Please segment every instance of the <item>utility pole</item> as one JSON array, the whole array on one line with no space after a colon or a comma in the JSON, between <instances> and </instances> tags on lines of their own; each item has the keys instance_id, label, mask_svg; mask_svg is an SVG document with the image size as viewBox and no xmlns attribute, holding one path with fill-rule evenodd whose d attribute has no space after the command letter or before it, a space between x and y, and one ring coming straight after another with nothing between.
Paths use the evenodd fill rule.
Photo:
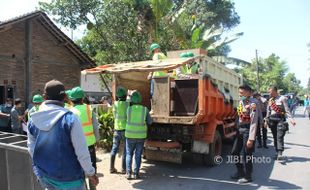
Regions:
<instances>
[{"instance_id":1,"label":"utility pole","mask_svg":"<svg viewBox=\"0 0 310 190\"><path fill-rule=\"evenodd\" d=\"M257 49L255 50L256 54L256 63L257 77L257 92L260 92L260 88L259 73L259 65L258 54L258 50Z\"/></svg>"}]
</instances>

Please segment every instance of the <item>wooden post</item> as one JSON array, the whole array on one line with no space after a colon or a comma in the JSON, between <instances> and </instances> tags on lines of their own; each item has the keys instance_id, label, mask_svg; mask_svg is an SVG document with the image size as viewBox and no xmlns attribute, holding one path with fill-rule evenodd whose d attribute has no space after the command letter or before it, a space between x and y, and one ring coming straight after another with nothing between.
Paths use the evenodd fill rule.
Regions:
<instances>
[{"instance_id":1,"label":"wooden post","mask_svg":"<svg viewBox=\"0 0 310 190\"><path fill-rule=\"evenodd\" d=\"M31 21L30 19L25 21L25 107L27 108L29 104L31 101L31 95L32 97L31 89L32 71L31 67L32 63L32 19Z\"/></svg>"}]
</instances>

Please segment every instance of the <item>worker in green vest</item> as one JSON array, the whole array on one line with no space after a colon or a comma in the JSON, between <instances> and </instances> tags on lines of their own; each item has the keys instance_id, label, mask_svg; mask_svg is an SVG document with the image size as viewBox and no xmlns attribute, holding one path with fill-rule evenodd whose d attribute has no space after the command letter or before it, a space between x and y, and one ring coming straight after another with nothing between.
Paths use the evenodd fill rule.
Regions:
<instances>
[{"instance_id":1,"label":"worker in green vest","mask_svg":"<svg viewBox=\"0 0 310 190\"><path fill-rule=\"evenodd\" d=\"M73 106L73 104L71 100L72 96L71 98L71 89L65 91L66 95L64 102L65 102L65 107L64 105L65 108L70 110Z\"/></svg>"},{"instance_id":2,"label":"worker in green vest","mask_svg":"<svg viewBox=\"0 0 310 190\"><path fill-rule=\"evenodd\" d=\"M118 86L116 92L116 100L112 106L114 118L114 128L113 143L111 152L110 167L110 173L116 173L117 171L114 166L115 160L116 155L120 146L121 143L123 147L122 166L122 173L125 174L126 172L126 157L125 136L125 132L127 117L127 110L129 106L129 102L126 101L127 94L127 90L123 87L122 86Z\"/></svg>"},{"instance_id":3,"label":"worker in green vest","mask_svg":"<svg viewBox=\"0 0 310 190\"><path fill-rule=\"evenodd\" d=\"M28 116L27 120L29 120L31 116L31 114L36 112L40 110L39 109L40 105L44 102L44 100L42 96L43 95L37 94L35 95L34 95L32 100L33 106L28 112L27 116Z\"/></svg>"},{"instance_id":4,"label":"worker in green vest","mask_svg":"<svg viewBox=\"0 0 310 190\"><path fill-rule=\"evenodd\" d=\"M144 142L147 136L147 125L151 125L152 121L147 108L141 105L142 99L141 95L138 91L134 91L131 96L131 106L127 110L127 118L125 134L126 140L126 152L127 150L126 157L127 179L132 179L132 158L135 153L135 162L133 175L134 179L139 179L139 171L141 163L141 158L144 146Z\"/></svg>"},{"instance_id":5,"label":"worker in green vest","mask_svg":"<svg viewBox=\"0 0 310 190\"><path fill-rule=\"evenodd\" d=\"M187 79L194 78L193 75L198 74L199 66L199 64L195 62L188 64L181 65L183 66L177 68L176 71L177 80L178 79ZM189 58L194 57L194 54L191 52L184 52L180 54L180 58Z\"/></svg>"},{"instance_id":6,"label":"worker in green vest","mask_svg":"<svg viewBox=\"0 0 310 190\"><path fill-rule=\"evenodd\" d=\"M162 60L167 58L166 55L161 52L160 47L157 43L153 43L150 47L150 51L152 52L153 56L152 60ZM167 76L167 71L157 71L153 72L150 72L149 76L147 77L149 78L165 76Z\"/></svg>"},{"instance_id":7,"label":"worker in green vest","mask_svg":"<svg viewBox=\"0 0 310 190\"><path fill-rule=\"evenodd\" d=\"M85 95L83 90L79 87L74 87L76 88L71 89L69 98L73 103L73 107L69 110L71 111L77 116L78 116L82 124L83 131L85 136L91 159L92 164L96 171L97 173L96 158L96 153L95 146L96 142L98 142L100 138L99 133L98 122L94 112L92 110L90 105L84 104L84 99ZM96 187L89 182L90 189L92 190L96 189Z\"/></svg>"},{"instance_id":8,"label":"worker in green vest","mask_svg":"<svg viewBox=\"0 0 310 190\"><path fill-rule=\"evenodd\" d=\"M151 80L150 92L151 100L151 108L153 104L152 100L152 98L154 91L154 77L163 77L168 76L168 75L167 71L156 71L154 72L150 72L147 78L149 79L147 80ZM152 43L150 47L150 50L153 55L153 60L162 60L167 58L166 55L161 52L160 47L157 43ZM152 113L153 113L152 109L151 112Z\"/></svg>"}]
</instances>

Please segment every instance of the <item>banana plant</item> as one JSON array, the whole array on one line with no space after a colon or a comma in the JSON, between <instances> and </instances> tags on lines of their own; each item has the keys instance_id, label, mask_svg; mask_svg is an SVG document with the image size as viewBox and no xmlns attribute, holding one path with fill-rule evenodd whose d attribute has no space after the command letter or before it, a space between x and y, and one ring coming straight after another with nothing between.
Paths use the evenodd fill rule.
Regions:
<instances>
[{"instance_id":1,"label":"banana plant","mask_svg":"<svg viewBox=\"0 0 310 190\"><path fill-rule=\"evenodd\" d=\"M212 56L212 60L213 59L218 62L225 65L234 65L243 67L249 65L251 65L251 63L244 60L232 57L222 56Z\"/></svg>"}]
</instances>

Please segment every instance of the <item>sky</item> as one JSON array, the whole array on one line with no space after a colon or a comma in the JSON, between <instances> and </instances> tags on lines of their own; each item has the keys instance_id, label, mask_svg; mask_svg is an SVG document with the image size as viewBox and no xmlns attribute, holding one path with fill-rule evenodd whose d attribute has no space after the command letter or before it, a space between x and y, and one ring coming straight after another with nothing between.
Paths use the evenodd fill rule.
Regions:
<instances>
[{"instance_id":1,"label":"sky","mask_svg":"<svg viewBox=\"0 0 310 190\"><path fill-rule=\"evenodd\" d=\"M258 49L258 56L265 58L274 53L280 57L280 59L286 61L289 67L289 72L294 72L297 79L301 80L301 84L305 87L310 76L310 51L306 44L310 43L310 1L306 0L233 0L236 11L240 17L240 23L237 27L233 29L233 33L240 32L244 32L244 35L239 39L230 44L232 50L228 56L239 58L250 62L255 56L255 50Z\"/></svg>"},{"instance_id":2,"label":"sky","mask_svg":"<svg viewBox=\"0 0 310 190\"><path fill-rule=\"evenodd\" d=\"M249 61L255 58L255 50L258 49L258 56L265 58L274 53L279 56L282 60L286 61L289 67L289 71L294 73L304 87L306 86L310 75L310 53L307 44L310 43L310 0L233 0L236 11L240 17L240 23L237 27L233 29L232 33L245 32L241 38L230 44L232 50L229 56ZM39 0L0 0L0 21L12 18L35 10L38 5ZM73 32L74 39L79 38L83 32L83 28ZM62 26L61 29L70 37L72 32ZM43 1L50 1L48 0L40 0Z\"/></svg>"}]
</instances>

